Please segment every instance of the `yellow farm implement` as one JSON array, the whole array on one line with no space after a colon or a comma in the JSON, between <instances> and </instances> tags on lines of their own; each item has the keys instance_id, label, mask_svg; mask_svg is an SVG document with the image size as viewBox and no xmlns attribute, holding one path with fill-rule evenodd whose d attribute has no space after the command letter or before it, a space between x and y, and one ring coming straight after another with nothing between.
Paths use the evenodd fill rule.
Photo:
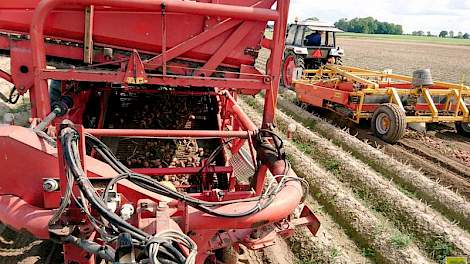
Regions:
<instances>
[{"instance_id":1,"label":"yellow farm implement","mask_svg":"<svg viewBox=\"0 0 470 264\"><path fill-rule=\"evenodd\" d=\"M469 113L470 87L464 85L445 82L433 82L429 70L422 70L414 72L413 77L395 74L388 71L380 72L353 67L328 65L315 70L304 70L301 77L294 81L294 88L300 102L318 107L329 109L347 117L357 123L364 119L371 120L372 129L377 136L388 142L393 143L402 137L408 123L435 123L439 122L454 123L458 132L466 136L470 136L470 120Z\"/></svg>"}]
</instances>

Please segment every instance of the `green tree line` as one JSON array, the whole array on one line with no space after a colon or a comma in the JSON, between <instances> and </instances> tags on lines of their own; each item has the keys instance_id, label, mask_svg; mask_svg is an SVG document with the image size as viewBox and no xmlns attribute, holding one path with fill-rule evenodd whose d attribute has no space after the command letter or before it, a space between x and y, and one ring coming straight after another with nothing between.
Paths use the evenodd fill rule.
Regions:
<instances>
[{"instance_id":1,"label":"green tree line","mask_svg":"<svg viewBox=\"0 0 470 264\"><path fill-rule=\"evenodd\" d=\"M388 34L399 35L403 34L403 29L402 25L394 24L395 23L382 22L377 20L372 17L367 17L365 18L356 18L349 20L347 18L343 18L336 22L335 26L340 29L347 32L363 33L368 34Z\"/></svg>"},{"instance_id":2,"label":"green tree line","mask_svg":"<svg viewBox=\"0 0 470 264\"><path fill-rule=\"evenodd\" d=\"M446 31L444 30L439 33L439 35L433 35L429 30L426 34L424 31L420 30L418 31L413 31L411 35L415 36L419 36L438 37L436 36L443 38L451 38L468 39L470 38L470 34L468 33L458 32L456 35L453 30L449 31Z\"/></svg>"}]
</instances>

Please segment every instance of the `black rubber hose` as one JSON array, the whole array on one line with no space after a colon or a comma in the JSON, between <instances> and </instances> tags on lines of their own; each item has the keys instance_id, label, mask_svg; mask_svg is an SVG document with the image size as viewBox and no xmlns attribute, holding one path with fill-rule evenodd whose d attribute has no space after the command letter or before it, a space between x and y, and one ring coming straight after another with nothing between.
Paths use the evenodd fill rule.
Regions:
<instances>
[{"instance_id":1,"label":"black rubber hose","mask_svg":"<svg viewBox=\"0 0 470 264\"><path fill-rule=\"evenodd\" d=\"M20 97L20 95L16 88L17 87L13 87L10 92L9 97L8 99L9 103L14 104L16 104L18 101ZM15 93L16 91L16 95L15 97Z\"/></svg>"},{"instance_id":2,"label":"black rubber hose","mask_svg":"<svg viewBox=\"0 0 470 264\"><path fill-rule=\"evenodd\" d=\"M170 197L176 199L186 201L194 203L204 204L206 206L218 206L236 203L239 202L249 202L258 200L258 198L253 198L238 200L234 200L222 202L208 202L195 199L182 195L179 193L167 188L148 176L132 173L134 175L138 175L150 180L154 187L155 186L161 187L162 190L173 192L174 196ZM95 139L91 143L94 148L112 168L122 175L126 174L126 172L131 172L128 168L124 166L109 150L106 145L100 143L99 145L100 141L93 137ZM108 186L107 190L109 191L114 184L119 180L124 179L120 177L119 179L114 179ZM167 192L163 193L159 190L159 194L167 194ZM123 178L128 178L131 176L128 176ZM125 169L121 168L125 167ZM89 138L92 139L92 137ZM146 186L140 186L145 187Z\"/></svg>"},{"instance_id":3,"label":"black rubber hose","mask_svg":"<svg viewBox=\"0 0 470 264\"><path fill-rule=\"evenodd\" d=\"M116 156L110 151L106 144L105 144L97 138L92 135L88 133L85 134L85 139L91 141L91 144L102 151L104 155L106 155L109 159L113 161L115 165L119 168L120 173L128 172L132 171L128 168L118 160Z\"/></svg>"},{"instance_id":4,"label":"black rubber hose","mask_svg":"<svg viewBox=\"0 0 470 264\"><path fill-rule=\"evenodd\" d=\"M160 260L164 259L173 263L185 264L177 261L179 260L173 255L170 252L166 247L160 247L159 250L157 257Z\"/></svg>"},{"instance_id":5,"label":"black rubber hose","mask_svg":"<svg viewBox=\"0 0 470 264\"><path fill-rule=\"evenodd\" d=\"M96 198L94 193L90 191L88 187L84 183L83 172L81 168L77 165L77 161L74 161L72 146L77 139L75 130L74 132L65 133L62 139L65 159L69 168L72 172L76 181L78 186L85 196L90 202L91 204L102 216L120 229L127 231L131 231L129 233L139 240L144 241L146 237L149 237L149 234L131 225L123 220L119 216L107 210L101 203L100 199Z\"/></svg>"},{"instance_id":6,"label":"black rubber hose","mask_svg":"<svg viewBox=\"0 0 470 264\"><path fill-rule=\"evenodd\" d=\"M100 214L112 224L123 231L129 233L139 240L143 241L150 236L150 235L139 229L129 224L113 213L108 211L106 208L96 196L89 189L84 183L88 181L82 177L76 175L83 175L83 170L76 164L80 164L78 155L70 155L73 154L79 154L72 150L73 141L77 139L74 135L69 135L65 137L64 144L64 153L66 157L66 160L76 178L77 183L80 189L91 204ZM172 250L166 244L161 245L161 249L166 249L167 252L175 252ZM180 256L176 255L176 259L181 259L181 254ZM70 158L74 157L75 161Z\"/></svg>"},{"instance_id":7,"label":"black rubber hose","mask_svg":"<svg viewBox=\"0 0 470 264\"><path fill-rule=\"evenodd\" d=\"M258 203L258 204L246 212L233 214L219 213L207 207L236 203L241 201L227 201L227 203L213 202L207 202L195 199L184 195L176 191L170 189L156 181L148 177L148 176L132 173L130 169L123 165L114 155L107 146L94 136L87 134L85 138L89 139L91 144L101 150L99 154L105 156L106 161L111 163L113 168L119 167L117 168L118 173L123 171L130 172L130 176L127 176L131 182L141 187L151 191L177 200L185 201L191 206L204 212L215 216L231 218L236 218L251 215L260 211L272 203L272 200L267 200L267 202L262 205ZM259 197L249 201L261 201ZM213 153L213 154L217 152L217 148Z\"/></svg>"},{"instance_id":8,"label":"black rubber hose","mask_svg":"<svg viewBox=\"0 0 470 264\"><path fill-rule=\"evenodd\" d=\"M97 243L88 240L75 237L70 235L64 239L64 242L70 243L85 250L87 252L94 254L107 261L114 261L115 255L115 250L107 246L103 246Z\"/></svg>"},{"instance_id":9,"label":"black rubber hose","mask_svg":"<svg viewBox=\"0 0 470 264\"><path fill-rule=\"evenodd\" d=\"M96 197L94 192L91 191L89 187L86 186L86 183L91 184L87 179L83 177L84 172L78 164L80 164L80 162L78 154L74 147L77 143L78 137L75 131L69 129L69 132L65 133L62 138L65 159L70 170L74 176L78 186L86 198L97 211L101 215L111 223L121 230L129 233L136 238L142 241L146 241L146 238L151 237L147 233L129 224L113 213L108 211L102 201ZM162 263L184 263L186 259L182 254L169 243L162 243L160 246L160 250L168 255L169 258L162 257ZM122 179L128 176L126 175L121 175ZM119 180L120 177L116 177L115 181Z\"/></svg>"},{"instance_id":10,"label":"black rubber hose","mask_svg":"<svg viewBox=\"0 0 470 264\"><path fill-rule=\"evenodd\" d=\"M57 223L57 222L65 212L67 208L71 201L71 197L73 185L73 181L69 181L69 176L67 171L67 179L68 179L64 196L58 209L54 214L52 218L49 220L48 225L51 226Z\"/></svg>"},{"instance_id":11,"label":"black rubber hose","mask_svg":"<svg viewBox=\"0 0 470 264\"><path fill-rule=\"evenodd\" d=\"M175 246L168 242L164 242L159 246L164 246L169 252L171 254L176 258L178 262L183 264L186 262L186 258Z\"/></svg>"},{"instance_id":12,"label":"black rubber hose","mask_svg":"<svg viewBox=\"0 0 470 264\"><path fill-rule=\"evenodd\" d=\"M161 258L157 257L158 261L162 264L185 264L183 263L177 262L169 259L163 258Z\"/></svg>"}]
</instances>

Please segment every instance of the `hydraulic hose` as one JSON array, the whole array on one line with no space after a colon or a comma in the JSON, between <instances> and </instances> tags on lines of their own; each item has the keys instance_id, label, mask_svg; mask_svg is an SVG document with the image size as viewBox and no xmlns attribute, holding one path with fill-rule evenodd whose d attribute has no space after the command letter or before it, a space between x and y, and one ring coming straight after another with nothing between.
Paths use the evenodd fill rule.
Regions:
<instances>
[{"instance_id":1,"label":"hydraulic hose","mask_svg":"<svg viewBox=\"0 0 470 264\"><path fill-rule=\"evenodd\" d=\"M63 145L65 161L77 184L80 190L91 205L99 214L122 232L128 233L143 244L153 243L151 239L152 236L128 223L112 212L108 210L101 199L92 191L93 187L89 181L84 175L84 173L80 165L80 158L78 154L78 133L71 128L67 127L61 131L61 140ZM170 243L162 243L158 248L154 256L149 256L157 259L162 263L177 264L186 263L185 257L180 253L178 255L173 247ZM159 254L161 248L165 253L173 257L165 257ZM88 251L95 248L88 248ZM89 246L85 245L81 244L81 246Z\"/></svg>"},{"instance_id":2,"label":"hydraulic hose","mask_svg":"<svg viewBox=\"0 0 470 264\"><path fill-rule=\"evenodd\" d=\"M92 254L94 254L105 260L110 262L114 262L115 258L115 250L111 248L108 246L103 246L97 243L88 240L75 237L71 235L64 239L64 242L73 244L77 246Z\"/></svg>"}]
</instances>

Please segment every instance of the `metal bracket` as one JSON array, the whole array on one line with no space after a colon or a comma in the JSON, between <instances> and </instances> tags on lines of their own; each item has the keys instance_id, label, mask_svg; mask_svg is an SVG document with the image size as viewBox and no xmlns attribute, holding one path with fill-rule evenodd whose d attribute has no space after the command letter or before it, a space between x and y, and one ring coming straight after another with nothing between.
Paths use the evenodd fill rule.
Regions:
<instances>
[{"instance_id":1,"label":"metal bracket","mask_svg":"<svg viewBox=\"0 0 470 264\"><path fill-rule=\"evenodd\" d=\"M145 68L139 54L138 54L137 50L133 50L133 52L130 58L129 59L126 70L124 79L124 83L131 84L144 84L148 82L148 80L147 76L145 72Z\"/></svg>"},{"instance_id":2,"label":"metal bracket","mask_svg":"<svg viewBox=\"0 0 470 264\"><path fill-rule=\"evenodd\" d=\"M306 205L304 205L301 212L299 217L295 219L291 220L291 222L295 227L300 226L307 226L307 227L312 234L312 235L316 235L320 227L320 222L311 209Z\"/></svg>"},{"instance_id":3,"label":"metal bracket","mask_svg":"<svg viewBox=\"0 0 470 264\"><path fill-rule=\"evenodd\" d=\"M92 4L85 9L85 15L84 46L84 63L88 64L92 64L93 62L93 39L92 34L93 36L94 7Z\"/></svg>"}]
</instances>

